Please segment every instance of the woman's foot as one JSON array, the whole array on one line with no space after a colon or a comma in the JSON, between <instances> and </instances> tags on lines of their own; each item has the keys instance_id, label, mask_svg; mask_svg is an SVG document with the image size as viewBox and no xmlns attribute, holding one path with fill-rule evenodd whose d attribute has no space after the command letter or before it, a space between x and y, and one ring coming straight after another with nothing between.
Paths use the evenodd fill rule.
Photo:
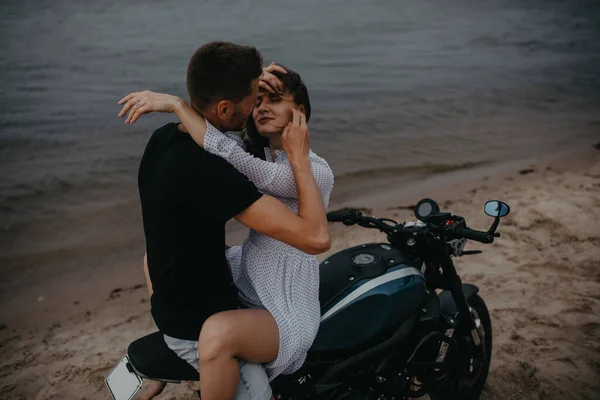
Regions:
<instances>
[{"instance_id":1,"label":"woman's foot","mask_svg":"<svg viewBox=\"0 0 600 400\"><path fill-rule=\"evenodd\" d=\"M167 383L166 382L154 381L150 381L150 383L147 387L144 394L143 395L140 400L149 400L161 394L165 388Z\"/></svg>"}]
</instances>

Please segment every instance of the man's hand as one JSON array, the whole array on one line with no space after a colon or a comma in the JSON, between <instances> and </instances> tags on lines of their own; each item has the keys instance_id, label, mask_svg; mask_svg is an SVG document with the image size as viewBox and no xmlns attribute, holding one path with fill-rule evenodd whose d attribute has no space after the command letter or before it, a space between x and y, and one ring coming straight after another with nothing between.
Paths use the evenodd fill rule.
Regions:
<instances>
[{"instance_id":1,"label":"man's hand","mask_svg":"<svg viewBox=\"0 0 600 400\"><path fill-rule=\"evenodd\" d=\"M305 161L307 161L310 148L309 133L306 123L306 119L305 115L294 108L293 113L293 119L285 128L281 138L281 142L284 150L288 156L290 163Z\"/></svg>"},{"instance_id":2,"label":"man's hand","mask_svg":"<svg viewBox=\"0 0 600 400\"><path fill-rule=\"evenodd\" d=\"M284 68L272 62L269 66L265 67L259 81L259 87L268 92L273 93L279 93L284 91L284 86L282 82L271 72L276 71L284 74L288 73Z\"/></svg>"}]
</instances>

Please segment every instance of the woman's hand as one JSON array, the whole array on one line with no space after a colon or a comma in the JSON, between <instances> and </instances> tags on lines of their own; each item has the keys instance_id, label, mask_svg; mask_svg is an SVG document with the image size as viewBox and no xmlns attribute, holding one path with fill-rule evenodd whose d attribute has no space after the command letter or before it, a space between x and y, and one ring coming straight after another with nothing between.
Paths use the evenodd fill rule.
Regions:
<instances>
[{"instance_id":1,"label":"woman's hand","mask_svg":"<svg viewBox=\"0 0 600 400\"><path fill-rule=\"evenodd\" d=\"M259 87L271 93L280 93L284 91L284 86L277 76L271 72L276 71L287 75L287 71L282 67L272 62L269 66L263 68L263 72L259 80Z\"/></svg>"},{"instance_id":2,"label":"woman's hand","mask_svg":"<svg viewBox=\"0 0 600 400\"><path fill-rule=\"evenodd\" d=\"M309 137L309 132L306 123L306 119L305 115L295 108L293 111L293 119L285 128L281 138L283 148L291 162L295 162L307 160L310 148Z\"/></svg>"},{"instance_id":3,"label":"woman's hand","mask_svg":"<svg viewBox=\"0 0 600 400\"><path fill-rule=\"evenodd\" d=\"M184 100L176 96L160 93L152 92L147 90L140 92L134 92L129 94L119 101L118 104L125 104L118 116L122 117L129 111L130 111L124 123L134 123L141 115L153 112L162 112L173 113L180 102L184 102Z\"/></svg>"}]
</instances>

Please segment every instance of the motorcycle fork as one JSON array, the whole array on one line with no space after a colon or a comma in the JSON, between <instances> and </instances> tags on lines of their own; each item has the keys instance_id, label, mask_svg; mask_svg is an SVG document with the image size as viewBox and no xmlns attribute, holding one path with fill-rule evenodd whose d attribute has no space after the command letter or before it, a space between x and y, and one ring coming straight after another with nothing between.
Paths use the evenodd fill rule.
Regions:
<instances>
[{"instance_id":1,"label":"motorcycle fork","mask_svg":"<svg viewBox=\"0 0 600 400\"><path fill-rule=\"evenodd\" d=\"M442 279L444 284L442 289L449 290L453 298L457 308L458 313L457 317L460 330L470 336L475 346L479 347L481 343L481 338L466 298L462 289L462 281L456 270L452 259L444 242L440 245L438 250L440 255L436 261L440 265L443 272Z\"/></svg>"}]
</instances>

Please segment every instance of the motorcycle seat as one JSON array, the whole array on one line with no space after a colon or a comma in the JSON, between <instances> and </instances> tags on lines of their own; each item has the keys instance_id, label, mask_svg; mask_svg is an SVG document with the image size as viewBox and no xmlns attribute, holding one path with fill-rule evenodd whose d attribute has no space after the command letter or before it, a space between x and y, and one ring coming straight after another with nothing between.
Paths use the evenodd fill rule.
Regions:
<instances>
[{"instance_id":1,"label":"motorcycle seat","mask_svg":"<svg viewBox=\"0 0 600 400\"><path fill-rule=\"evenodd\" d=\"M165 343L162 332L156 332L139 339L130 344L127 352L131 365L136 373L143 378L168 382L178 383L182 381L199 381L199 373L188 363L180 358Z\"/></svg>"}]
</instances>

